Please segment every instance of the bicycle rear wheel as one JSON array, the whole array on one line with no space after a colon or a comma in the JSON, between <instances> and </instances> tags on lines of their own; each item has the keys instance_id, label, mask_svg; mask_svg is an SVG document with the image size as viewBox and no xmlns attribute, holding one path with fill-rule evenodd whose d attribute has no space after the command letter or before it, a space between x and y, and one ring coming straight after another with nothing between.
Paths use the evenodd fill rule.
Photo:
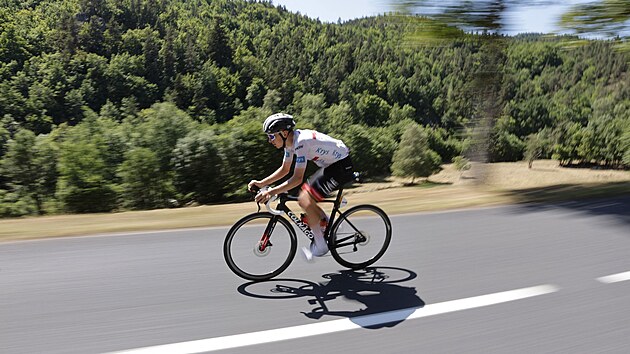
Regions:
<instances>
[{"instance_id":1,"label":"bicycle rear wheel","mask_svg":"<svg viewBox=\"0 0 630 354\"><path fill-rule=\"evenodd\" d=\"M295 256L297 248L297 238L294 230L286 219L280 216L265 212L248 215L236 222L227 235L224 242L224 258L229 268L237 275L245 279L255 281L268 280L282 273L290 264Z\"/></svg>"},{"instance_id":2,"label":"bicycle rear wheel","mask_svg":"<svg viewBox=\"0 0 630 354\"><path fill-rule=\"evenodd\" d=\"M329 245L330 251L334 259L343 266L353 269L362 269L372 264L382 257L389 245L391 238L391 223L385 212L376 206L368 205L359 205L345 211L334 224L330 234Z\"/></svg>"}]
</instances>

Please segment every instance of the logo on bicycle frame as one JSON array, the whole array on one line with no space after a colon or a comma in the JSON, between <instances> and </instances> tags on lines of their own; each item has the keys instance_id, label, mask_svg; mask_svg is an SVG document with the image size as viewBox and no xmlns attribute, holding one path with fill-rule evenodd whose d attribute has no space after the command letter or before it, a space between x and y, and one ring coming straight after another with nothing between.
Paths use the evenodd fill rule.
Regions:
<instances>
[{"instance_id":1,"label":"logo on bicycle frame","mask_svg":"<svg viewBox=\"0 0 630 354\"><path fill-rule=\"evenodd\" d=\"M315 237L314 236L311 229L310 229L308 225L301 221L294 213L289 211L287 214L288 214L291 219L311 240Z\"/></svg>"}]
</instances>

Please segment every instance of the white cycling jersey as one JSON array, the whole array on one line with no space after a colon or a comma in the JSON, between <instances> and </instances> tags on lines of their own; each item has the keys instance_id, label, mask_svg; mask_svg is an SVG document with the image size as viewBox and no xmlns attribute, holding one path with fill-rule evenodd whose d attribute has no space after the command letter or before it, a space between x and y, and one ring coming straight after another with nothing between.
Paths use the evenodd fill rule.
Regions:
<instances>
[{"instance_id":1,"label":"white cycling jersey","mask_svg":"<svg viewBox=\"0 0 630 354\"><path fill-rule=\"evenodd\" d=\"M294 155L296 156L296 168L305 168L308 160L313 161L318 167L326 167L336 162L345 158L349 155L349 149L341 140L335 139L322 133L312 130L305 130L299 129L294 131L293 149L285 148L284 161L291 161Z\"/></svg>"}]
</instances>

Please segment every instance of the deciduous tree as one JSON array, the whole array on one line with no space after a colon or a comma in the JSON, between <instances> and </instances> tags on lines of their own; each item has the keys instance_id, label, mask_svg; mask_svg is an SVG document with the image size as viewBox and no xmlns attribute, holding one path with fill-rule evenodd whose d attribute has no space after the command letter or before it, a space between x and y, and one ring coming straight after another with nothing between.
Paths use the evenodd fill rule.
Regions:
<instances>
[{"instance_id":1,"label":"deciduous tree","mask_svg":"<svg viewBox=\"0 0 630 354\"><path fill-rule=\"evenodd\" d=\"M410 124L402 137L398 148L394 154L393 158L392 171L394 175L402 177L411 177L411 183L413 184L416 178L423 177L427 177L439 170L441 161L439 155L433 151L429 149L427 135L418 124Z\"/></svg>"}]
</instances>

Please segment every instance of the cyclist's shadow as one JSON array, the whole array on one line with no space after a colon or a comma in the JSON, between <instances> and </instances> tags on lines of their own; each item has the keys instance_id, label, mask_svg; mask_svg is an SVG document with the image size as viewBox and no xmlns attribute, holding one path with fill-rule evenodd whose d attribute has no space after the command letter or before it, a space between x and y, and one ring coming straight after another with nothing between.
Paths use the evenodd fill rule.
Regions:
<instances>
[{"instance_id":1,"label":"cyclist's shadow","mask_svg":"<svg viewBox=\"0 0 630 354\"><path fill-rule=\"evenodd\" d=\"M297 279L277 279L264 282L242 284L238 289L240 293L252 297L282 299L300 297L313 297L307 300L310 305L319 305L308 312L301 312L307 317L313 319L319 319L325 316L333 316L346 317L356 324L362 327L371 329L394 326L403 321L417 309L423 307L426 303L418 296L415 287L406 287L394 284L410 280L418 276L414 272L406 269L391 267L370 267L363 270L343 270L338 272L322 275L327 281L318 283ZM332 310L327 303L340 297L362 304L360 310Z\"/></svg>"}]
</instances>

